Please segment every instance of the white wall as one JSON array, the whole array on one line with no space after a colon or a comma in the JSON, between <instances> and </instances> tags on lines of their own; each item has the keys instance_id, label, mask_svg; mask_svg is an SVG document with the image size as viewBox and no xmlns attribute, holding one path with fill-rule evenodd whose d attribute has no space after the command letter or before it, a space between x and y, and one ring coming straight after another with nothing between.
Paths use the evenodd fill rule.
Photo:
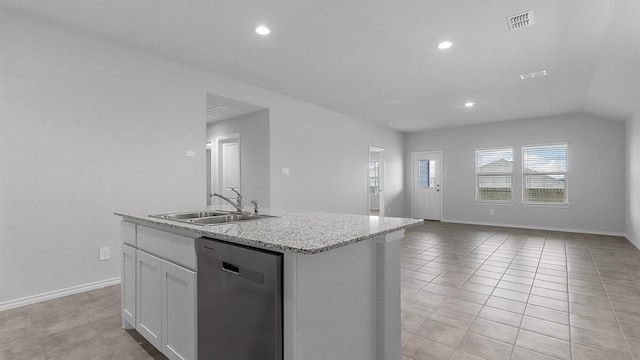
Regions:
<instances>
[{"instance_id":1,"label":"white wall","mask_svg":"<svg viewBox=\"0 0 640 360\"><path fill-rule=\"evenodd\" d=\"M411 152L438 150L443 150L443 168L446 176L443 180L443 221L493 224L534 228L556 229L585 232L623 234L625 214L625 188L624 184L625 162L625 125L621 122L600 119L586 114L576 114L533 119L510 121L483 125L452 128L407 134L405 161L406 188L410 190ZM515 146L514 169L521 169L520 154L521 145L560 142L569 142L568 155L568 196L570 208L523 206L519 204L512 206L475 204L475 148L506 146ZM521 172L515 170L514 175L514 201L521 202ZM411 193L407 191L407 204L410 209ZM495 209L495 215L488 214L490 209Z\"/></svg>"},{"instance_id":2,"label":"white wall","mask_svg":"<svg viewBox=\"0 0 640 360\"><path fill-rule=\"evenodd\" d=\"M367 166L369 145L387 148L388 171L397 174L387 187L391 214L401 214L404 207L402 195L402 134L366 122L156 55L78 30L61 26L0 7L0 164L0 307L21 298L119 277L119 220L112 212L197 207L205 206L206 93L211 93L270 108L270 174L272 206L358 213L367 213ZM98 262L99 246L111 246L112 261ZM280 176L280 167L291 168L291 177ZM184 156L187 150L195 151L196 157Z\"/></svg>"},{"instance_id":3,"label":"white wall","mask_svg":"<svg viewBox=\"0 0 640 360\"><path fill-rule=\"evenodd\" d=\"M388 216L400 216L404 214L402 164L403 135L336 112L329 118L321 108L293 106L285 108L271 108L271 142L272 186L271 199L273 207L311 209L333 212L344 212L360 214L368 214L367 196L368 192L368 160L369 146L384 148L387 169L385 201ZM282 167L290 168L290 176L280 176Z\"/></svg>"},{"instance_id":4,"label":"white wall","mask_svg":"<svg viewBox=\"0 0 640 360\"><path fill-rule=\"evenodd\" d=\"M270 158L269 153L270 149L269 130L269 110L263 110L233 118L208 124L206 128L207 139L215 139L216 137L240 134L241 178L240 188L247 207L251 207L250 200L258 200L261 206L270 207ZM212 142L212 156L217 158L218 152L214 142Z\"/></svg>"},{"instance_id":5,"label":"white wall","mask_svg":"<svg viewBox=\"0 0 640 360\"><path fill-rule=\"evenodd\" d=\"M119 277L119 220L112 213L117 210L124 211L145 208L200 205L203 201L204 183L204 117L206 97L198 79L198 72L184 66L160 60L142 52L57 28L43 22L2 11L0 15L1 51L0 61L2 94L0 98L0 163L2 167L0 175L0 302L112 278ZM112 261L98 262L99 246L111 246ZM185 156L186 150L195 150L198 156L194 158Z\"/></svg>"},{"instance_id":6,"label":"white wall","mask_svg":"<svg viewBox=\"0 0 640 360\"><path fill-rule=\"evenodd\" d=\"M626 127L626 189L627 193L626 210L626 234L627 238L640 248L640 111L634 117L627 122Z\"/></svg>"}]
</instances>

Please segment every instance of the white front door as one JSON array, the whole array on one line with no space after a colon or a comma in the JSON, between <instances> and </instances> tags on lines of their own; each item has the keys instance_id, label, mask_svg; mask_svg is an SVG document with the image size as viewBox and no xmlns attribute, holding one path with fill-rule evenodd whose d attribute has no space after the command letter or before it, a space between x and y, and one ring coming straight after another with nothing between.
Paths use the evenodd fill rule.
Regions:
<instances>
[{"instance_id":1,"label":"white front door","mask_svg":"<svg viewBox=\"0 0 640 360\"><path fill-rule=\"evenodd\" d=\"M442 169L442 152L438 151L434 152L412 153L412 181L413 185L412 194L412 217L429 220L441 220L441 205L442 193L441 189Z\"/></svg>"}]
</instances>

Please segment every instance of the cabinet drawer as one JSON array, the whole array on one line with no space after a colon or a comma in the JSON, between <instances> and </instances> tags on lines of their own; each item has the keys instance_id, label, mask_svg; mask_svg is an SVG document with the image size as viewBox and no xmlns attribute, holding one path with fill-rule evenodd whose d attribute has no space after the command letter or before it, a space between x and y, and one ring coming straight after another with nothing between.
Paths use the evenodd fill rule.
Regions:
<instances>
[{"instance_id":1,"label":"cabinet drawer","mask_svg":"<svg viewBox=\"0 0 640 360\"><path fill-rule=\"evenodd\" d=\"M122 242L130 245L136 248L136 224L128 222L121 221L120 232L120 237Z\"/></svg>"},{"instance_id":2,"label":"cabinet drawer","mask_svg":"<svg viewBox=\"0 0 640 360\"><path fill-rule=\"evenodd\" d=\"M196 269L195 239L138 225L137 228L137 244L138 248L152 254L192 270Z\"/></svg>"}]
</instances>

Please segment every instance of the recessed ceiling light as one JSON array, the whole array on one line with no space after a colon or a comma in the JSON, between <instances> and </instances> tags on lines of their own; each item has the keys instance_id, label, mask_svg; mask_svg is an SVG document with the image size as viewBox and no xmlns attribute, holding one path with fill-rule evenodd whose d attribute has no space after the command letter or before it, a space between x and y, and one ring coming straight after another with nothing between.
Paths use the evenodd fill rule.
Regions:
<instances>
[{"instance_id":1,"label":"recessed ceiling light","mask_svg":"<svg viewBox=\"0 0 640 360\"><path fill-rule=\"evenodd\" d=\"M267 27L262 25L257 27L256 28L255 30L257 34L265 36L270 34L270 29Z\"/></svg>"},{"instance_id":2,"label":"recessed ceiling light","mask_svg":"<svg viewBox=\"0 0 640 360\"><path fill-rule=\"evenodd\" d=\"M464 106L467 108L471 108L475 106L475 102L467 101L469 102L464 103Z\"/></svg>"},{"instance_id":3,"label":"recessed ceiling light","mask_svg":"<svg viewBox=\"0 0 640 360\"><path fill-rule=\"evenodd\" d=\"M449 41L443 41L439 43L437 47L442 50L448 49L452 47L453 45L453 43Z\"/></svg>"}]
</instances>

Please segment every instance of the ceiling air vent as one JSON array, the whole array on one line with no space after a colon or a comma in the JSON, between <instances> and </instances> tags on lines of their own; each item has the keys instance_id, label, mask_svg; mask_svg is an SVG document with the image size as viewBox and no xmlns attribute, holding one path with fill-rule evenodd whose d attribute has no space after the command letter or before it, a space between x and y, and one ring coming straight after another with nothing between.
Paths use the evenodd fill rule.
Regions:
<instances>
[{"instance_id":1,"label":"ceiling air vent","mask_svg":"<svg viewBox=\"0 0 640 360\"><path fill-rule=\"evenodd\" d=\"M533 79L538 77L547 76L547 71L545 70L542 70L538 71L529 73L521 74L520 77L522 80L526 80Z\"/></svg>"},{"instance_id":2,"label":"ceiling air vent","mask_svg":"<svg viewBox=\"0 0 640 360\"><path fill-rule=\"evenodd\" d=\"M243 113L237 110L220 106L216 106L208 109L207 112L207 119L217 121L223 120L240 115Z\"/></svg>"},{"instance_id":3,"label":"ceiling air vent","mask_svg":"<svg viewBox=\"0 0 640 360\"><path fill-rule=\"evenodd\" d=\"M533 9L525 12L507 17L508 24L511 31L517 30L534 25L534 16Z\"/></svg>"}]
</instances>

